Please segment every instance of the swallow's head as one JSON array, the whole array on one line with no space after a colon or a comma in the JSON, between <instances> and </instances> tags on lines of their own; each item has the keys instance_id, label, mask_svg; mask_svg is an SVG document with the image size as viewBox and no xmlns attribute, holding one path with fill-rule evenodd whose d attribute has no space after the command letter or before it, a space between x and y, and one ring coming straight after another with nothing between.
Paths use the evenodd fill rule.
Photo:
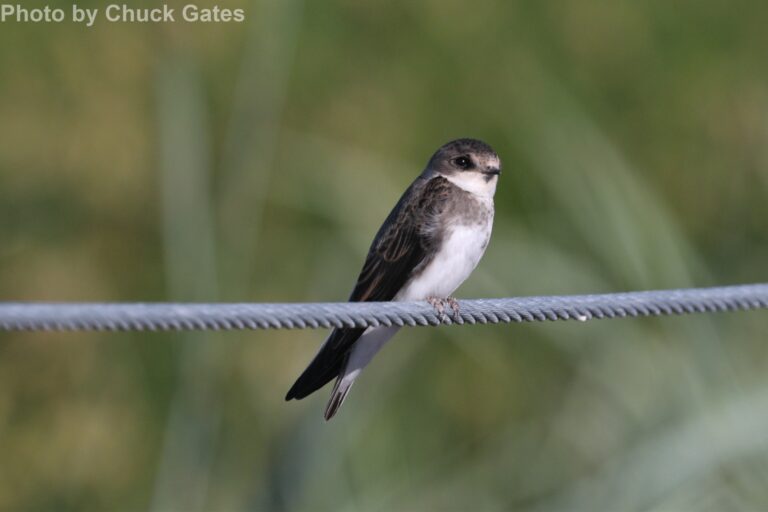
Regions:
<instances>
[{"instance_id":1,"label":"swallow's head","mask_svg":"<svg viewBox=\"0 0 768 512\"><path fill-rule=\"evenodd\" d=\"M458 139L443 145L432 157L427 166L427 170L441 175L464 190L483 196L493 196L501 169L499 157L491 147L482 141L471 139Z\"/></svg>"}]
</instances>

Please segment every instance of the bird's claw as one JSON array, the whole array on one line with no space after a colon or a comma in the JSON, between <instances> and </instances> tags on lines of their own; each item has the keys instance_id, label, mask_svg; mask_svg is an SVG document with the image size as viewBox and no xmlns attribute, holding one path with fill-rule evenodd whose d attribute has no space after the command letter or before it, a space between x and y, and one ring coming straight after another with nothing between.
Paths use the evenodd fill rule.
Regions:
<instances>
[{"instance_id":1,"label":"bird's claw","mask_svg":"<svg viewBox=\"0 0 768 512\"><path fill-rule=\"evenodd\" d=\"M435 310L441 322L444 322L447 318L445 311L446 306L450 307L452 311L452 318L454 322L458 322L460 319L460 305L455 297L440 298L438 297L428 297L427 301Z\"/></svg>"}]
</instances>

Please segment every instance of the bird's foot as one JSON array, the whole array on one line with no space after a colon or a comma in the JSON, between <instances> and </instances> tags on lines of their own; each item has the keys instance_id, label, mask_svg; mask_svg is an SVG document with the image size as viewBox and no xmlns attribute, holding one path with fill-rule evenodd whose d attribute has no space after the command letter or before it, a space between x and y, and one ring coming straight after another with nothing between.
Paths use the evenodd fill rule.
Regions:
<instances>
[{"instance_id":1,"label":"bird's foot","mask_svg":"<svg viewBox=\"0 0 768 512\"><path fill-rule=\"evenodd\" d=\"M445 310L447 305L451 308L453 321L456 322L460 320L460 307L456 297L439 298L441 297L428 297L426 300L435 310L442 323L447 317Z\"/></svg>"}]
</instances>

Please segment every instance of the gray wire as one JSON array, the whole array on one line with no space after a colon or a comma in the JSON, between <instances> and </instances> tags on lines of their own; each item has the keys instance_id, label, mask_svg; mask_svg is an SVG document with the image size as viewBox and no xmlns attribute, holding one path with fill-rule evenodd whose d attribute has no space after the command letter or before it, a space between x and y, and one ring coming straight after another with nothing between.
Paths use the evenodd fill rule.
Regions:
<instances>
[{"instance_id":1,"label":"gray wire","mask_svg":"<svg viewBox=\"0 0 768 512\"><path fill-rule=\"evenodd\" d=\"M225 303L221 304L173 303L23 303L0 302L0 331L123 331L216 330L393 326L420 326L446 324L502 323L576 319L581 320L712 312L768 308L768 283L711 288L683 289L606 294L461 300L458 317L454 319L450 306L442 315L426 302L310 303Z\"/></svg>"}]
</instances>

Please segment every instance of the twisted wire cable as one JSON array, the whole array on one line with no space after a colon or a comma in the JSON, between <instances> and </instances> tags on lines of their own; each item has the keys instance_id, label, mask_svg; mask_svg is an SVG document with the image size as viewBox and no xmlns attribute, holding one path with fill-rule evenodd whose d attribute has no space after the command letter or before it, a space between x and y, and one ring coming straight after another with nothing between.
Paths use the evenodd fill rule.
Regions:
<instances>
[{"instance_id":1,"label":"twisted wire cable","mask_svg":"<svg viewBox=\"0 0 768 512\"><path fill-rule=\"evenodd\" d=\"M457 316L448 307L442 314L426 302L302 303L45 303L0 302L0 331L152 331L215 330L393 326L421 326L447 324L476 324L568 320L586 320L610 318L673 315L768 308L768 284L602 294L461 300Z\"/></svg>"}]
</instances>

